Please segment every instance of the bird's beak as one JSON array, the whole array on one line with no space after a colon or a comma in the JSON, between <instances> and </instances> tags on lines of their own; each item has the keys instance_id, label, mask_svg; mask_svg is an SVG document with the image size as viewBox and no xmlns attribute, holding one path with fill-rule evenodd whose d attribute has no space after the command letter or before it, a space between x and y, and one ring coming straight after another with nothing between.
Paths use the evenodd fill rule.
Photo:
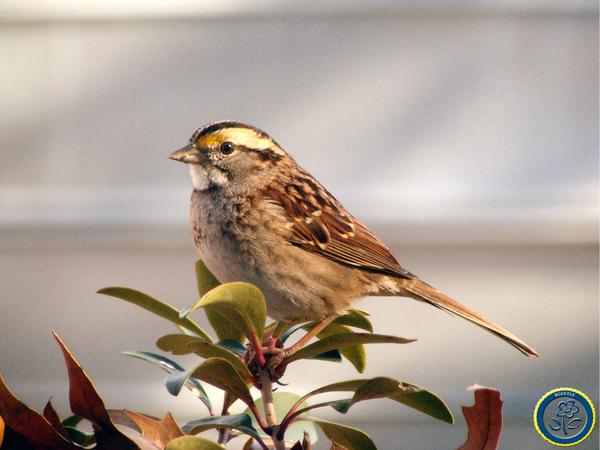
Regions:
<instances>
[{"instance_id":1,"label":"bird's beak","mask_svg":"<svg viewBox=\"0 0 600 450\"><path fill-rule=\"evenodd\" d=\"M193 147L189 144L173 152L168 157L173 160L178 161L185 163L189 163L196 164L200 163L200 153L197 148Z\"/></svg>"}]
</instances>

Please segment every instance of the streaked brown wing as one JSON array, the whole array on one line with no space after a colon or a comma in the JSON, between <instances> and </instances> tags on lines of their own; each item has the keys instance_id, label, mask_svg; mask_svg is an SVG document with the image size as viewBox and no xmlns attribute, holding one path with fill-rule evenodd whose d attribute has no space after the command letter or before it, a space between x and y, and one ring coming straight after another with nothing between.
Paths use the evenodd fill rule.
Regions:
<instances>
[{"instance_id":1,"label":"streaked brown wing","mask_svg":"<svg viewBox=\"0 0 600 450\"><path fill-rule=\"evenodd\" d=\"M404 278L413 278L414 275L402 268L386 246L364 226L349 214L333 196L307 174L306 177L287 184L283 186L284 192L279 189L269 188L263 194L270 201L281 206L289 218L289 241L294 245L342 264L377 273L381 273Z\"/></svg>"}]
</instances>

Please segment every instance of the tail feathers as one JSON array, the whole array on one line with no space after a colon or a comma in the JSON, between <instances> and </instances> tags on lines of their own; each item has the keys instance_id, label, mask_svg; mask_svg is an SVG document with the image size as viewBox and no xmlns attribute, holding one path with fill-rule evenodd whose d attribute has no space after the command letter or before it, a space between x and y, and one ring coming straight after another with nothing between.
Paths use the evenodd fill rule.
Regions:
<instances>
[{"instance_id":1,"label":"tail feathers","mask_svg":"<svg viewBox=\"0 0 600 450\"><path fill-rule=\"evenodd\" d=\"M408 280L401 280L400 284L402 288L412 294L416 298L427 302L434 306L466 319L506 341L528 357L535 357L539 356L535 350L520 339L505 329L495 324L484 317L467 308L453 299L443 294L419 279L412 279Z\"/></svg>"}]
</instances>

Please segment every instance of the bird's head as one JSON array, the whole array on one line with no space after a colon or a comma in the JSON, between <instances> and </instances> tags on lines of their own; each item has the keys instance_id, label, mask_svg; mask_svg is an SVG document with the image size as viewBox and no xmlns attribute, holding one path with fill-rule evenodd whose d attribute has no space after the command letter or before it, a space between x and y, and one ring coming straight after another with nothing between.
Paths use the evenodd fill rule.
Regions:
<instances>
[{"instance_id":1,"label":"bird's head","mask_svg":"<svg viewBox=\"0 0 600 450\"><path fill-rule=\"evenodd\" d=\"M171 159L186 163L189 167L194 189L202 191L212 188L220 188L241 191L246 187L268 182L270 177L274 172L273 168L283 161L290 159L280 146L266 133L254 127L242 123L229 121L223 121L206 125L198 129L192 136L188 144L170 155Z\"/></svg>"}]
</instances>

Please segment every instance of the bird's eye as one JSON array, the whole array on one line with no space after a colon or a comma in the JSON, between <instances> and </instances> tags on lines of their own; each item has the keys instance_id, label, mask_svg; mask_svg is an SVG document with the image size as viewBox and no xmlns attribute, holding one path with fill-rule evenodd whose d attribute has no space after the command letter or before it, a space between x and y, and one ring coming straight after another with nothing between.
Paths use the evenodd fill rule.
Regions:
<instances>
[{"instance_id":1,"label":"bird's eye","mask_svg":"<svg viewBox=\"0 0 600 450\"><path fill-rule=\"evenodd\" d=\"M220 146L220 150L222 154L227 155L229 155L233 153L235 149L235 147L233 143L229 142L223 142Z\"/></svg>"}]
</instances>

